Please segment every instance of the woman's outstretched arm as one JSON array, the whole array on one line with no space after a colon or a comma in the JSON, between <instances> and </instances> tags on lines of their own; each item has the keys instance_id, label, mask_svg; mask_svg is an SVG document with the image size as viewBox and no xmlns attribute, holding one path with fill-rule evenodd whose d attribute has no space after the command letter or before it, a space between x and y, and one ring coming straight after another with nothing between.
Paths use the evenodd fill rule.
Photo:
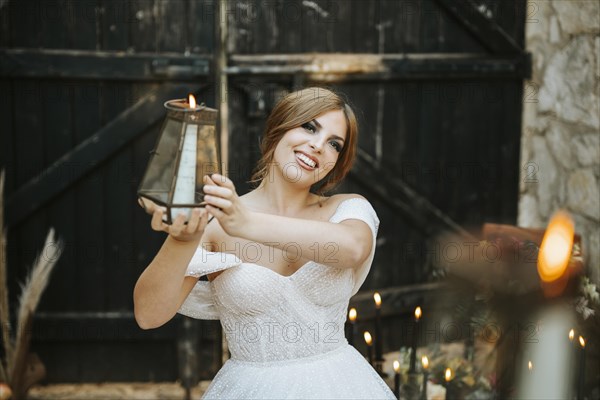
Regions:
<instances>
[{"instance_id":1,"label":"woman's outstretched arm","mask_svg":"<svg viewBox=\"0 0 600 400\"><path fill-rule=\"evenodd\" d=\"M192 277L184 277L187 267L198 247L207 222L207 212L203 209L194 209L189 223L185 226L183 215L178 216L171 226L165 224L162 219L163 210L153 204L145 207L153 214L152 221L152 229L169 233L163 245L152 261L139 277L134 289L133 297L134 303L134 315L139 326L144 329L156 328L167 322L173 317L198 280Z\"/></svg>"}]
</instances>

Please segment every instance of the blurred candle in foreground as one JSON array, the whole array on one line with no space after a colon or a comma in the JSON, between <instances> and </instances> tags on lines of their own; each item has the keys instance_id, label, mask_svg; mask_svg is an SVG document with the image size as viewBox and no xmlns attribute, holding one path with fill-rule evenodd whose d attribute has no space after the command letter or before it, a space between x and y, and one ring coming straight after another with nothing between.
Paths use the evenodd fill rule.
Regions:
<instances>
[{"instance_id":1,"label":"blurred candle in foreground","mask_svg":"<svg viewBox=\"0 0 600 400\"><path fill-rule=\"evenodd\" d=\"M571 369L572 344L566 340L565 333L569 331L573 323L573 313L569 306L562 304L555 304L543 310L538 314L532 315L531 319L539 322L536 328L534 339L525 344L521 354L529 354L528 359L535 370L531 371L528 363L520 363L520 371L516 371L517 387L515 399L563 399L570 398L571 384Z\"/></svg>"},{"instance_id":2,"label":"blurred candle in foreground","mask_svg":"<svg viewBox=\"0 0 600 400\"><path fill-rule=\"evenodd\" d=\"M447 367L445 371L444 376L446 391L445 399L448 400L452 400L456 398L456 397L453 390L453 384L452 382L454 378L454 376L451 368Z\"/></svg>"},{"instance_id":3,"label":"blurred candle in foreground","mask_svg":"<svg viewBox=\"0 0 600 400\"><path fill-rule=\"evenodd\" d=\"M546 297L555 297L561 294L566 287L569 278L569 274L567 270L572 251L574 239L574 224L569 214L563 211L560 211L554 214L546 230L540 246L537 262L538 273L541 281L540 283Z\"/></svg>"},{"instance_id":4,"label":"blurred candle in foreground","mask_svg":"<svg viewBox=\"0 0 600 400\"><path fill-rule=\"evenodd\" d=\"M423 374L423 381L421 395L421 400L426 400L427 398L427 386L428 384L429 366L428 356L423 356L421 360L422 364Z\"/></svg>"},{"instance_id":5,"label":"blurred candle in foreground","mask_svg":"<svg viewBox=\"0 0 600 400\"><path fill-rule=\"evenodd\" d=\"M400 396L400 364L398 360L393 361L393 368L395 373L394 376L394 393L395 395L399 400Z\"/></svg>"},{"instance_id":6,"label":"blurred candle in foreground","mask_svg":"<svg viewBox=\"0 0 600 400\"><path fill-rule=\"evenodd\" d=\"M357 312L356 308L351 308L349 311L348 315L349 327L348 339L348 343L353 346L354 336L355 338L356 332L356 326Z\"/></svg>"},{"instance_id":7,"label":"blurred candle in foreground","mask_svg":"<svg viewBox=\"0 0 600 400\"><path fill-rule=\"evenodd\" d=\"M421 318L422 314L422 310L420 306L416 306L414 314L415 318L412 341L410 362L409 369L409 373L416 373L416 362L417 342L419 327L419 322Z\"/></svg>"},{"instance_id":8,"label":"blurred candle in foreground","mask_svg":"<svg viewBox=\"0 0 600 400\"><path fill-rule=\"evenodd\" d=\"M370 332L366 331L364 333L364 338L366 345L367 343L367 348L369 364L373 365L373 357L372 342L372 338Z\"/></svg>"},{"instance_id":9,"label":"blurred candle in foreground","mask_svg":"<svg viewBox=\"0 0 600 400\"><path fill-rule=\"evenodd\" d=\"M579 356L578 378L577 395L577 400L583 400L585 397L585 373L586 375L585 368L585 348L586 344L584 338L581 336L579 336L580 351Z\"/></svg>"},{"instance_id":10,"label":"blurred candle in foreground","mask_svg":"<svg viewBox=\"0 0 600 400\"><path fill-rule=\"evenodd\" d=\"M375 359L378 369L378 373L381 366L381 362L383 361L382 352L382 343L381 320L381 305L382 301L379 293L375 292L373 296L375 304Z\"/></svg>"}]
</instances>

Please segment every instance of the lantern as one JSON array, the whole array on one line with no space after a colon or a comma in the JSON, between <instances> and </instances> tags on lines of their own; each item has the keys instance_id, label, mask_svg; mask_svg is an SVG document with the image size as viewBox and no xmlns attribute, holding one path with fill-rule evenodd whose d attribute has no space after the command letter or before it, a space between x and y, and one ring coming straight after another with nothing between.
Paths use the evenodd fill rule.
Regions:
<instances>
[{"instance_id":1,"label":"lantern","mask_svg":"<svg viewBox=\"0 0 600 400\"><path fill-rule=\"evenodd\" d=\"M201 105L197 106L194 98L191 94L188 100L180 99L167 101L164 105L167 111L167 115L138 190L138 195L145 205L144 198L149 200L164 208L166 212L163 220L170 225L179 214L186 214L186 222L190 218L192 208L204 207L203 177L220 171L220 157L219 144L216 130L217 110Z\"/></svg>"}]
</instances>

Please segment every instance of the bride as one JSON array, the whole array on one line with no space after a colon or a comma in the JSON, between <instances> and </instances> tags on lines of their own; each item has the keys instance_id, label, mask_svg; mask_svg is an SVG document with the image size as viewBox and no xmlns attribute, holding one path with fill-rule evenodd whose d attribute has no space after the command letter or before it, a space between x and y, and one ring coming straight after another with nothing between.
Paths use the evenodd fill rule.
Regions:
<instances>
[{"instance_id":1,"label":"bride","mask_svg":"<svg viewBox=\"0 0 600 400\"><path fill-rule=\"evenodd\" d=\"M134 289L135 318L142 329L159 328L178 312L198 319L220 319L231 355L217 374L204 395L207 399L273 398L280 399L394 399L393 393L360 353L347 343L343 329L350 297L356 293L368 274L375 253L375 242L379 221L373 208L364 197L354 194L338 194L328 197L322 195L341 181L351 168L357 146L357 122L353 111L338 95L324 88L308 88L288 95L277 104L268 118L261 148L262 156L252 177L259 187L239 197L232 181L219 173L204 177L205 208L194 209L188 223L182 214L170 226L163 222L163 209L145 200L145 208L152 214L151 229L169 233L161 249L139 278Z\"/></svg>"}]
</instances>

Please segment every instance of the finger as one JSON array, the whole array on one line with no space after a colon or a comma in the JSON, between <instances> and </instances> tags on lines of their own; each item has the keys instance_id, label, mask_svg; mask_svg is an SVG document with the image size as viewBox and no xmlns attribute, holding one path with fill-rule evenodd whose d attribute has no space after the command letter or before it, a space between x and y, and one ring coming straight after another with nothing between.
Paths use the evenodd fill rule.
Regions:
<instances>
[{"instance_id":1,"label":"finger","mask_svg":"<svg viewBox=\"0 0 600 400\"><path fill-rule=\"evenodd\" d=\"M208 212L205 208L201 210L201 215L197 231L203 231L205 228L208 222L208 217L209 213Z\"/></svg>"},{"instance_id":2,"label":"finger","mask_svg":"<svg viewBox=\"0 0 600 400\"><path fill-rule=\"evenodd\" d=\"M230 198L233 193L231 189L214 185L206 185L202 188L206 195L207 194L208 194L225 198Z\"/></svg>"},{"instance_id":3,"label":"finger","mask_svg":"<svg viewBox=\"0 0 600 400\"><path fill-rule=\"evenodd\" d=\"M210 195L206 195L204 198L207 203L212 206L219 208L223 211L225 211L228 209L232 206L232 202L230 200L217 197Z\"/></svg>"},{"instance_id":4,"label":"finger","mask_svg":"<svg viewBox=\"0 0 600 400\"><path fill-rule=\"evenodd\" d=\"M169 228L169 233L174 236L179 236L185 228L185 224L184 226L186 216L183 214L178 214L173 223Z\"/></svg>"},{"instance_id":5,"label":"finger","mask_svg":"<svg viewBox=\"0 0 600 400\"><path fill-rule=\"evenodd\" d=\"M209 175L205 175L204 178L205 184L209 185L213 185L217 186L215 182L213 181Z\"/></svg>"},{"instance_id":6,"label":"finger","mask_svg":"<svg viewBox=\"0 0 600 400\"><path fill-rule=\"evenodd\" d=\"M138 204L149 214L153 214L153 213L157 207L155 203L147 199L140 197L138 199Z\"/></svg>"},{"instance_id":7,"label":"finger","mask_svg":"<svg viewBox=\"0 0 600 400\"><path fill-rule=\"evenodd\" d=\"M187 224L185 230L188 233L193 233L196 231L199 224L200 216L200 209L196 208L195 207L192 211L190 219Z\"/></svg>"},{"instance_id":8,"label":"finger","mask_svg":"<svg viewBox=\"0 0 600 400\"><path fill-rule=\"evenodd\" d=\"M153 212L152 216L151 225L152 229L156 231L163 231L165 227L165 225L163 221L163 214L164 214L162 209L158 209Z\"/></svg>"},{"instance_id":9,"label":"finger","mask_svg":"<svg viewBox=\"0 0 600 400\"><path fill-rule=\"evenodd\" d=\"M217 185L219 186L228 188L235 192L235 187L233 183L230 179L225 176L215 173L210 176L211 180Z\"/></svg>"},{"instance_id":10,"label":"finger","mask_svg":"<svg viewBox=\"0 0 600 400\"><path fill-rule=\"evenodd\" d=\"M207 212L212 215L220 221L222 218L226 217L226 214L218 208L214 207L210 205L207 205L206 208Z\"/></svg>"}]
</instances>

